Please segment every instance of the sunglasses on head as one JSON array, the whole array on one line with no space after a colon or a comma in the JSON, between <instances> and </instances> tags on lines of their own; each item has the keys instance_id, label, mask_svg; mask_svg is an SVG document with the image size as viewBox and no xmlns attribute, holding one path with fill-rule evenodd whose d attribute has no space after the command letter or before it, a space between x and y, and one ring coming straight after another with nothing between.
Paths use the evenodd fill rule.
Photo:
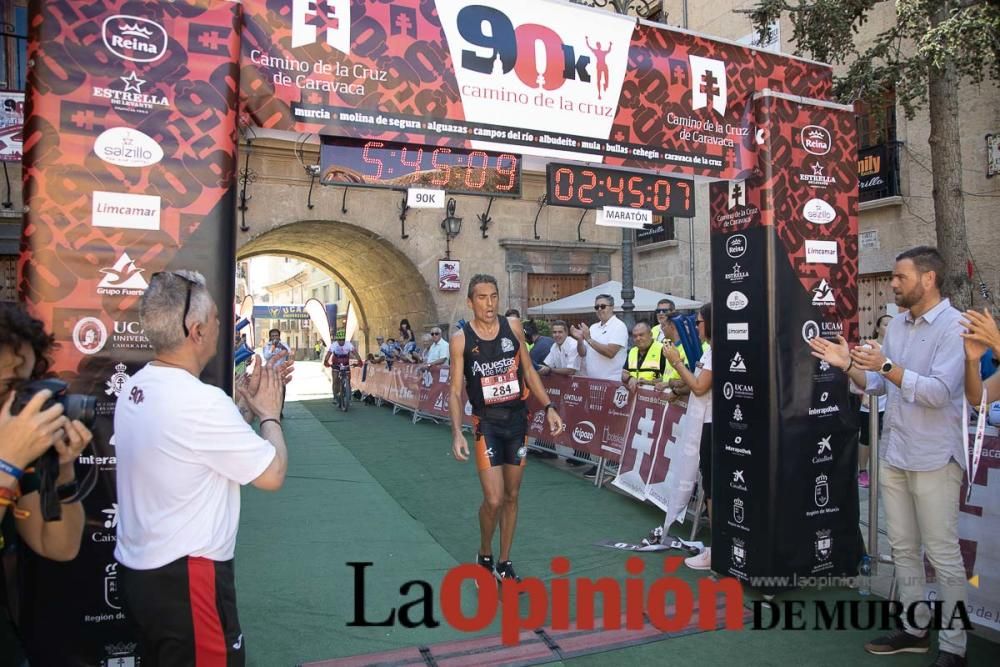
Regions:
<instances>
[{"instance_id":1,"label":"sunglasses on head","mask_svg":"<svg viewBox=\"0 0 1000 667\"><path fill-rule=\"evenodd\" d=\"M170 275L183 280L186 284L186 292L185 305L181 321L185 338L189 337L189 330L186 324L186 319L189 312L191 299L192 289L197 283L193 280L177 273L168 271L166 272L157 272L151 275L151 279L155 279L161 275Z\"/></svg>"},{"instance_id":2,"label":"sunglasses on head","mask_svg":"<svg viewBox=\"0 0 1000 667\"><path fill-rule=\"evenodd\" d=\"M595 304L594 309L596 311L600 311L610 307L608 304Z\"/></svg>"}]
</instances>

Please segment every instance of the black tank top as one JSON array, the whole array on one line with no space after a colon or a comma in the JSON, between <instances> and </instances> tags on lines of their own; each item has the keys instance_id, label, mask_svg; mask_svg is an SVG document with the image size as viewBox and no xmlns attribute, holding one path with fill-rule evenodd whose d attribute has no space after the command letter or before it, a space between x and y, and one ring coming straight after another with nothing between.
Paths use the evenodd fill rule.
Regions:
<instances>
[{"instance_id":1,"label":"black tank top","mask_svg":"<svg viewBox=\"0 0 1000 667\"><path fill-rule=\"evenodd\" d=\"M519 356L520 344L505 316L499 319L499 332L494 339L486 340L479 337L468 322L464 325L463 330L465 336L464 359L464 370L467 394L474 414L480 418L499 419L512 416L514 412L526 410L524 401L528 395Z\"/></svg>"}]
</instances>

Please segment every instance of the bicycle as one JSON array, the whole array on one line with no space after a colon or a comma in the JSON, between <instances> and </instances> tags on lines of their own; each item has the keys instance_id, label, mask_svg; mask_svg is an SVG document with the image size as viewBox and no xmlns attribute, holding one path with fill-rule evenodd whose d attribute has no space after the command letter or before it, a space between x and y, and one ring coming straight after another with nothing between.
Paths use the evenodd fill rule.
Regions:
<instances>
[{"instance_id":1,"label":"bicycle","mask_svg":"<svg viewBox=\"0 0 1000 667\"><path fill-rule=\"evenodd\" d=\"M334 405L344 412L348 411L352 398L350 371L350 365L344 364L339 364L334 367L333 371L333 395Z\"/></svg>"}]
</instances>

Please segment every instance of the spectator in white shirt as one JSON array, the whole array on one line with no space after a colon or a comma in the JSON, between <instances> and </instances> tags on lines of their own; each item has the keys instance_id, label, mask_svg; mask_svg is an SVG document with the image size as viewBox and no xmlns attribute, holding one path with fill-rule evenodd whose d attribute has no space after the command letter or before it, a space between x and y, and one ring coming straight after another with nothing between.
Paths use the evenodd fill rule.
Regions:
<instances>
[{"instance_id":1,"label":"spectator in white shirt","mask_svg":"<svg viewBox=\"0 0 1000 667\"><path fill-rule=\"evenodd\" d=\"M614 313L614 297L606 294L596 296L594 307L599 321L592 326L582 323L571 328L571 335L578 341L577 350L583 362L583 374L588 377L619 382L622 368L625 364L629 334L627 327Z\"/></svg>"},{"instance_id":2,"label":"spectator in white shirt","mask_svg":"<svg viewBox=\"0 0 1000 667\"><path fill-rule=\"evenodd\" d=\"M438 365L447 365L449 362L450 354L448 342L443 339L441 328L435 327L430 332L433 341L427 352L425 360L427 368Z\"/></svg>"},{"instance_id":3,"label":"spectator in white shirt","mask_svg":"<svg viewBox=\"0 0 1000 667\"><path fill-rule=\"evenodd\" d=\"M552 335L554 342L539 371L540 375L544 376L552 374L572 376L580 371L580 359L577 349L577 344L575 340L571 340L568 335L568 326L564 320L555 320L551 326Z\"/></svg>"}]
</instances>

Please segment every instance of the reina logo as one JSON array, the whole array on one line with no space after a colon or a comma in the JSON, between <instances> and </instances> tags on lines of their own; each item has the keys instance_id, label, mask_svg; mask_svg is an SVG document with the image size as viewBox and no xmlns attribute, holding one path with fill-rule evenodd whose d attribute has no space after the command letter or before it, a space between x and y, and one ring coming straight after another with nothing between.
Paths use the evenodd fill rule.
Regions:
<instances>
[{"instance_id":1,"label":"reina logo","mask_svg":"<svg viewBox=\"0 0 1000 667\"><path fill-rule=\"evenodd\" d=\"M746 237L742 234L736 234L726 239L726 250L727 254L730 258L737 259L743 256L746 252L748 243Z\"/></svg>"},{"instance_id":2,"label":"reina logo","mask_svg":"<svg viewBox=\"0 0 1000 667\"><path fill-rule=\"evenodd\" d=\"M820 126L814 125L810 125L803 128L800 132L800 142L804 149L811 154L821 156L828 154L832 147L832 139L829 131Z\"/></svg>"},{"instance_id":3,"label":"reina logo","mask_svg":"<svg viewBox=\"0 0 1000 667\"><path fill-rule=\"evenodd\" d=\"M159 24L148 19L121 14L108 17L102 24L102 38L107 49L120 58L134 62L146 63L158 60L166 54L168 39L165 29Z\"/></svg>"}]
</instances>

